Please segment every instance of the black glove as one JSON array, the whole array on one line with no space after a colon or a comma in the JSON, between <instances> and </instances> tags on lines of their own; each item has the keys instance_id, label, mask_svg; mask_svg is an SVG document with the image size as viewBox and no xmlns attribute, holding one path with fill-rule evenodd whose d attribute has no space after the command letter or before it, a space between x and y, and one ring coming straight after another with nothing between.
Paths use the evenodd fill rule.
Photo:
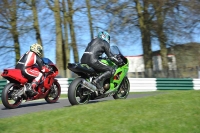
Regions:
<instances>
[{"instance_id":1,"label":"black glove","mask_svg":"<svg viewBox=\"0 0 200 133\"><path fill-rule=\"evenodd\" d=\"M117 66L118 64L118 66L122 66L124 63L122 59L121 55L117 55L116 59L117 57L118 60Z\"/></svg>"},{"instance_id":2,"label":"black glove","mask_svg":"<svg viewBox=\"0 0 200 133\"><path fill-rule=\"evenodd\" d=\"M118 66L123 66L124 64L123 60L121 59L119 60L118 61Z\"/></svg>"},{"instance_id":3,"label":"black glove","mask_svg":"<svg viewBox=\"0 0 200 133\"><path fill-rule=\"evenodd\" d=\"M112 62L113 61L116 65L121 66L124 64L122 59L120 55L116 55L110 58Z\"/></svg>"}]
</instances>

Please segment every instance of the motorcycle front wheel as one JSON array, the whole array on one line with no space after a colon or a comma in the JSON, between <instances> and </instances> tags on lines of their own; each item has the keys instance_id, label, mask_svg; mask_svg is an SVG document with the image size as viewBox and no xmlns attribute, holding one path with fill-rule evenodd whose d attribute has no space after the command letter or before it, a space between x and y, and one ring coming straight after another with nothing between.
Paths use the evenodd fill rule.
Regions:
<instances>
[{"instance_id":1,"label":"motorcycle front wheel","mask_svg":"<svg viewBox=\"0 0 200 133\"><path fill-rule=\"evenodd\" d=\"M15 94L17 94L17 93L21 88L19 84L12 83L8 83L4 88L2 92L1 99L4 106L9 109L13 109L18 107L21 103L23 99L23 98L16 97Z\"/></svg>"},{"instance_id":2,"label":"motorcycle front wheel","mask_svg":"<svg viewBox=\"0 0 200 133\"><path fill-rule=\"evenodd\" d=\"M82 87L81 83L82 85L82 80L85 80L82 78L77 78L73 80L68 89L68 99L71 104L71 105L75 105L86 104L89 102L90 96L91 95L84 95L84 91L87 91L87 89L83 87Z\"/></svg>"},{"instance_id":3,"label":"motorcycle front wheel","mask_svg":"<svg viewBox=\"0 0 200 133\"><path fill-rule=\"evenodd\" d=\"M56 101L60 98L61 90L60 84L56 81L54 81L54 83L52 85L48 95L45 97L46 102L49 103L53 103L58 102Z\"/></svg>"},{"instance_id":4,"label":"motorcycle front wheel","mask_svg":"<svg viewBox=\"0 0 200 133\"><path fill-rule=\"evenodd\" d=\"M125 77L119 87L118 90L113 96L114 99L126 99L130 91L130 86L129 79L126 77Z\"/></svg>"}]
</instances>

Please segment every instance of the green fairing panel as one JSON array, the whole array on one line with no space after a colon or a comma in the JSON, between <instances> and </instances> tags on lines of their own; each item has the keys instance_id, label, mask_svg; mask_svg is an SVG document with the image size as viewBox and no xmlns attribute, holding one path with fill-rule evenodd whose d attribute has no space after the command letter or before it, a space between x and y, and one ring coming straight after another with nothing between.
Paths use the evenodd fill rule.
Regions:
<instances>
[{"instance_id":1,"label":"green fairing panel","mask_svg":"<svg viewBox=\"0 0 200 133\"><path fill-rule=\"evenodd\" d=\"M110 91L114 91L117 90L120 84L124 78L127 74L129 66L128 68L128 66L129 64L128 59L126 64L122 66L117 68L115 73L110 79L110 84L111 82L110 87ZM113 61L107 60L101 60L101 62L109 66L113 66L116 64L112 62ZM114 79L114 78L118 73L120 75L118 79ZM115 87L114 86L115 82L117 84L119 85Z\"/></svg>"},{"instance_id":2,"label":"green fairing panel","mask_svg":"<svg viewBox=\"0 0 200 133\"><path fill-rule=\"evenodd\" d=\"M113 61L103 59L100 61L108 66L114 66L116 64L112 62Z\"/></svg>"}]
</instances>

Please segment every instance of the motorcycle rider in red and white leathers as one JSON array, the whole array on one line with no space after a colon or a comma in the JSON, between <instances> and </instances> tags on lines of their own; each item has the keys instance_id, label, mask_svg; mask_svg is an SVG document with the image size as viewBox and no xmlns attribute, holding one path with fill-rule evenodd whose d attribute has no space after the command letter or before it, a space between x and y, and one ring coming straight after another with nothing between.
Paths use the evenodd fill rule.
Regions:
<instances>
[{"instance_id":1,"label":"motorcycle rider in red and white leathers","mask_svg":"<svg viewBox=\"0 0 200 133\"><path fill-rule=\"evenodd\" d=\"M42 54L42 47L41 45L37 43L30 46L30 51L26 52L20 59L16 65L16 69L20 69L22 72L23 76L29 80L32 80L31 86L27 88L28 93L32 96L34 96L38 94L35 89L38 85L42 77L44 72L49 72L49 69L46 67L45 67L41 58Z\"/></svg>"}]
</instances>

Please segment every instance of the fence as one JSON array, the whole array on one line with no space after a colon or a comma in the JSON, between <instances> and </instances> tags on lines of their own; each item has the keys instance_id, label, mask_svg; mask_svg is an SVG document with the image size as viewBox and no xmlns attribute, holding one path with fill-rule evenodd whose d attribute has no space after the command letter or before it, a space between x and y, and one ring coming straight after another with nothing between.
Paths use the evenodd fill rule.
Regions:
<instances>
[{"instance_id":1,"label":"fence","mask_svg":"<svg viewBox=\"0 0 200 133\"><path fill-rule=\"evenodd\" d=\"M177 78L129 78L130 84L130 91L133 92L141 92L148 91L165 90L200 90L200 79L193 79L187 78L189 79Z\"/></svg>"},{"instance_id":2,"label":"fence","mask_svg":"<svg viewBox=\"0 0 200 133\"><path fill-rule=\"evenodd\" d=\"M160 90L200 90L200 79L182 78L129 78L130 84L130 92L144 92ZM67 94L69 85L73 80L73 78L57 78L58 82L60 83L61 89L61 94ZM5 80L0 80L0 96L4 86L6 85L7 81Z\"/></svg>"},{"instance_id":3,"label":"fence","mask_svg":"<svg viewBox=\"0 0 200 133\"><path fill-rule=\"evenodd\" d=\"M7 83L7 80L3 79L1 80L0 81L0 97L2 93L2 91L4 87Z\"/></svg>"},{"instance_id":4,"label":"fence","mask_svg":"<svg viewBox=\"0 0 200 133\"><path fill-rule=\"evenodd\" d=\"M200 79L182 78L129 78L130 84L130 92L144 92L160 90L200 90ZM63 94L67 94L68 88L69 87L63 87L67 84L69 85L73 80L73 78L69 78L68 81L68 83L64 82L61 81L63 80L62 78L58 78L58 81L61 85L61 93Z\"/></svg>"}]
</instances>

